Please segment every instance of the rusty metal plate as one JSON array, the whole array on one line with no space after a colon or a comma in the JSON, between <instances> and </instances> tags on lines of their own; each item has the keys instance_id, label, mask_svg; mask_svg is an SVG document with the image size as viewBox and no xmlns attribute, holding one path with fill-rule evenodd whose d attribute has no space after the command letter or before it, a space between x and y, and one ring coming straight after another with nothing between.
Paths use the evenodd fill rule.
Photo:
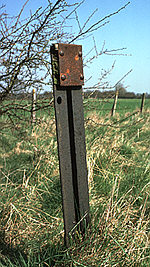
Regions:
<instances>
[{"instance_id":1,"label":"rusty metal plate","mask_svg":"<svg viewBox=\"0 0 150 267\"><path fill-rule=\"evenodd\" d=\"M63 44L59 43L58 46L59 67L59 72L60 86L82 86L84 83L83 67L82 54L82 46L80 45L67 44Z\"/></svg>"}]
</instances>

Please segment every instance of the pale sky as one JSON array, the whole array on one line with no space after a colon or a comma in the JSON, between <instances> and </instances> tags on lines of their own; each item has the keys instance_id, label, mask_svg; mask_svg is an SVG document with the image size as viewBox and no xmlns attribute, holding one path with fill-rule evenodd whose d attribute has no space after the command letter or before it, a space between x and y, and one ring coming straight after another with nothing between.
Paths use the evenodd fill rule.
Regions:
<instances>
[{"instance_id":1,"label":"pale sky","mask_svg":"<svg viewBox=\"0 0 150 267\"><path fill-rule=\"evenodd\" d=\"M101 56L96 60L89 67L84 70L84 74L87 79L91 75L93 77L86 86L91 86L99 81L98 80L101 73L101 69L109 69L115 60L116 60L115 66L113 72L109 75L108 79L113 86L118 81L131 69L134 70L123 80L123 84L127 86L127 91L132 91L136 93L141 93L145 92L150 93L150 51L149 47L150 41L150 0L131 0L128 6L118 14L108 19L111 22L106 25L95 32L88 39L76 41L73 43L82 45L84 56L89 51L93 44L93 35L96 43L97 50L101 51L104 42L105 40L105 48L109 49L128 48L123 52L130 56L109 56L105 55ZM85 0L78 11L78 14L81 26L94 10L98 8L90 23L94 23L107 15L116 11L127 3L129 1L121 0ZM7 12L11 15L16 15L26 1L24 0L0 0L0 5L5 3ZM44 7L47 2L46 0L30 0L27 5L22 17L26 17L30 10L34 11L40 6ZM74 19L71 20L67 23L72 24L72 31L78 31L78 27ZM78 1L69 0L71 1L66 1L71 4ZM52 1L54 4L56 1Z\"/></svg>"}]
</instances>

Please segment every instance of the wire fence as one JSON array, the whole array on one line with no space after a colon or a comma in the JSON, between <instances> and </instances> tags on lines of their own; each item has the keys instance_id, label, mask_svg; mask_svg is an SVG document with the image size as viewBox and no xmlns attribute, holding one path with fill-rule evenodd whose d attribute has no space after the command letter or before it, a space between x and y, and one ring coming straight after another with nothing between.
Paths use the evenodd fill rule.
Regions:
<instances>
[{"instance_id":1,"label":"wire fence","mask_svg":"<svg viewBox=\"0 0 150 267\"><path fill-rule=\"evenodd\" d=\"M33 124L40 123L42 119L49 118L54 119L54 102L52 94L50 98L46 97L41 99L41 95L36 95L34 90L33 93L30 97L21 99L10 99L5 101L1 109L1 129L12 126L18 128L22 124L26 125L27 123L32 125ZM147 111L150 107L150 99L143 99L143 95L141 99L128 99L118 98L116 102L115 109L115 117L120 116L116 121L112 121L111 124L98 124L102 126L119 127L119 124L132 117L138 115L136 114L141 114L141 106L143 111ZM112 110L114 106L115 95L110 98L106 98L102 99L89 97L90 98L85 98L83 93L83 102L85 118L85 123L89 122L94 123L93 115L94 114L105 117L110 117L112 114Z\"/></svg>"}]
</instances>

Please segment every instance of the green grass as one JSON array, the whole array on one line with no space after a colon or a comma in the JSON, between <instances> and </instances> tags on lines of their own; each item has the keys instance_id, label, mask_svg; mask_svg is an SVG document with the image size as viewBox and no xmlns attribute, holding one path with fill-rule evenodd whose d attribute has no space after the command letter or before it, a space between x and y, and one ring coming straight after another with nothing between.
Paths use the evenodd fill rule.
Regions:
<instances>
[{"instance_id":1,"label":"green grass","mask_svg":"<svg viewBox=\"0 0 150 267\"><path fill-rule=\"evenodd\" d=\"M102 104L100 100L89 99L84 101L85 124L87 151L87 159L89 183L91 223L88 227L84 238L78 232L76 238L71 240L70 248L64 247L63 221L61 199L61 192L57 151L56 133L54 115L54 110L41 112L38 116L38 123L33 128L28 121L24 123L18 122L19 127L3 128L0 138L1 145L0 150L0 189L1 193L0 214L0 266L67 266L149 266L149 243L150 239L149 230L149 209L150 203L149 199L150 185L150 159L149 155L150 147L150 126L148 105L143 114L132 115L139 107L139 100L120 100L121 107L130 106L132 110L122 112L121 108L117 110L115 117L111 118L108 103ZM9 118L3 117L3 122Z\"/></svg>"},{"instance_id":2,"label":"green grass","mask_svg":"<svg viewBox=\"0 0 150 267\"><path fill-rule=\"evenodd\" d=\"M89 99L84 101L85 110L88 114L94 111L95 110L99 115L103 116L108 115L106 116L110 115L111 110L113 105L113 99L103 99L105 100L99 99ZM140 110L141 104L141 99L118 99L116 108L116 112L120 115L118 116L125 116L126 113L130 113ZM146 99L145 101L144 108L146 110L150 108L150 99Z\"/></svg>"}]
</instances>

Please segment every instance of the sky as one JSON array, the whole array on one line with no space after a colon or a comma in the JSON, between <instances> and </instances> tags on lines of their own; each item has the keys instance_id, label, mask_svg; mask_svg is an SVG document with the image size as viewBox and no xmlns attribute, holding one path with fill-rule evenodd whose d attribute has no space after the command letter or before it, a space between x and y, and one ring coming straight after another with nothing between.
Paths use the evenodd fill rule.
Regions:
<instances>
[{"instance_id":1,"label":"sky","mask_svg":"<svg viewBox=\"0 0 150 267\"><path fill-rule=\"evenodd\" d=\"M103 55L94 60L94 62L84 69L84 76L87 78L93 76L85 86L91 86L97 83L101 75L102 69L109 70L115 61L114 69L108 77L108 81L110 82L110 86L113 86L120 80L132 69L132 72L122 80L123 85L127 88L127 91L131 91L137 93L143 93L145 92L150 93L150 51L149 47L150 41L150 0L131 0L129 5L118 14L109 18L109 23L102 27L87 38L73 42L76 44L81 44L83 48L83 55L87 54L94 45L93 36L96 44L97 51L100 52L105 41L105 49L112 50L112 49L125 48L124 53L128 55L120 56L112 55L114 56ZM104 17L116 11L127 3L129 1L121 0L85 0L78 10L78 16L81 28L90 15L94 10L98 9L92 19L88 22L87 27ZM5 8L10 15L16 15L20 10L22 6L26 1L24 0L0 0L0 4L6 4ZM22 16L25 17L29 14L29 10L35 11L40 6L44 7L47 2L46 0L29 0ZM79 32L79 28L74 18L67 23L72 24L71 31ZM66 1L71 4L77 2L73 0ZM92 55L96 54L95 50ZM56 1L52 1L54 4Z\"/></svg>"}]
</instances>

